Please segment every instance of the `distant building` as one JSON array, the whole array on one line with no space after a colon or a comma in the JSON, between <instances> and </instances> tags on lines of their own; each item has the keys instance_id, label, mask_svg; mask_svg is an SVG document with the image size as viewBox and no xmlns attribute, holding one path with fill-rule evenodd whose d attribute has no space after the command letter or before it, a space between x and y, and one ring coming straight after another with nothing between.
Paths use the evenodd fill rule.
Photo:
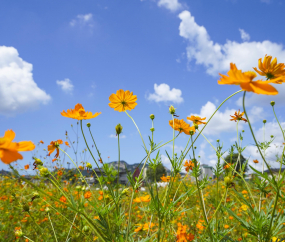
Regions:
<instances>
[{"instance_id":1,"label":"distant building","mask_svg":"<svg viewBox=\"0 0 285 242\"><path fill-rule=\"evenodd\" d=\"M214 178L213 167L210 166L205 164L201 164L200 166L201 170L201 175L197 178L200 180L201 180L207 176L209 179L211 176L212 180ZM195 178L193 177L191 177L191 181L194 182L195 180Z\"/></svg>"}]
</instances>

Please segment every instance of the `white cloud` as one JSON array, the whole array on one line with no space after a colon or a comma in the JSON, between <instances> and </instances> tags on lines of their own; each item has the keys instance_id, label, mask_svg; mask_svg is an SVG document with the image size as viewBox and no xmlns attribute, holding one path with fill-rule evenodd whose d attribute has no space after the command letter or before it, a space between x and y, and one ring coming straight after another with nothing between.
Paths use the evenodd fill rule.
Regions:
<instances>
[{"instance_id":1,"label":"white cloud","mask_svg":"<svg viewBox=\"0 0 285 242\"><path fill-rule=\"evenodd\" d=\"M33 65L27 62L20 58L17 50L13 47L0 46L0 114L7 116L13 115L37 108L39 104L46 104L52 99L46 92L39 88L33 79Z\"/></svg>"},{"instance_id":2,"label":"white cloud","mask_svg":"<svg viewBox=\"0 0 285 242\"><path fill-rule=\"evenodd\" d=\"M241 36L241 37L243 41L249 41L250 39L250 35L243 30L244 29L239 29Z\"/></svg>"},{"instance_id":3,"label":"white cloud","mask_svg":"<svg viewBox=\"0 0 285 242\"><path fill-rule=\"evenodd\" d=\"M219 111L218 110L207 126L203 131L204 134L213 135L217 135L223 132L236 132L236 124L234 121L230 121L231 117L229 116L234 114L236 110L234 109L227 109L223 112ZM193 115L202 117L206 117L206 121L207 121L217 108L216 105L209 101L201 108L200 114L192 114L192 112L189 116ZM239 127L242 128L243 126L243 122L239 122Z\"/></svg>"},{"instance_id":4,"label":"white cloud","mask_svg":"<svg viewBox=\"0 0 285 242\"><path fill-rule=\"evenodd\" d=\"M118 136L113 134L112 134L108 137L113 138L119 139L118 138ZM120 135L120 138L126 138L126 135Z\"/></svg>"},{"instance_id":5,"label":"white cloud","mask_svg":"<svg viewBox=\"0 0 285 242\"><path fill-rule=\"evenodd\" d=\"M58 86L60 86L63 91L67 93L72 93L74 87L70 79L67 78L63 80L57 80L56 82Z\"/></svg>"},{"instance_id":6,"label":"white cloud","mask_svg":"<svg viewBox=\"0 0 285 242\"><path fill-rule=\"evenodd\" d=\"M258 59L263 57L267 54L276 57L279 61L279 63L285 62L285 51L282 44L275 43L267 40L260 42L255 41L239 43L235 41L227 40L225 44L214 43L209 36L205 27L197 24L194 18L189 11L184 11L179 14L181 21L179 28L180 32L180 36L188 40L187 55L188 61L194 60L198 64L203 65L206 69L207 73L215 77L220 73L226 74L229 69L230 63L232 62L236 64L238 68L244 71L253 70L252 67L258 66ZM279 92L278 100L284 104L285 104L285 98L280 98L285 95L285 89L284 85L275 85L275 86ZM251 100L251 103L259 103L260 99L267 95L258 95L254 94Z\"/></svg>"},{"instance_id":7,"label":"white cloud","mask_svg":"<svg viewBox=\"0 0 285 242\"><path fill-rule=\"evenodd\" d=\"M283 147L282 143L284 142L282 134L279 126L277 122L267 122L265 128L265 141L269 141L272 134L275 138L268 149L267 150L265 154L267 162L274 168L279 168L280 164L276 162L276 156L278 153L279 157L282 153ZM259 170L262 170L262 159L255 145L248 145L244 153L248 157L250 157L249 164L255 168ZM263 137L263 133L264 131L262 126L261 128L256 131L255 132L256 137L257 141L262 142L263 142L264 138ZM284 130L285 128L285 122L281 122L281 126ZM260 162L257 164L253 163L254 158L255 159L256 159ZM267 169L265 165L265 170Z\"/></svg>"},{"instance_id":8,"label":"white cloud","mask_svg":"<svg viewBox=\"0 0 285 242\"><path fill-rule=\"evenodd\" d=\"M164 155L161 155L161 158L163 166L165 166L167 168L171 170L172 166L170 161L168 157Z\"/></svg>"},{"instance_id":9,"label":"white cloud","mask_svg":"<svg viewBox=\"0 0 285 242\"><path fill-rule=\"evenodd\" d=\"M179 0L159 0L158 5L160 7L164 7L173 12L174 12L182 8L182 5L177 1Z\"/></svg>"},{"instance_id":10,"label":"white cloud","mask_svg":"<svg viewBox=\"0 0 285 242\"><path fill-rule=\"evenodd\" d=\"M236 63L238 68L244 70L252 70L252 67L257 66L259 58L263 57L266 54L275 56L284 62L285 58L285 51L282 44L279 44L266 40L262 42L248 42L240 43L233 41L227 40L225 44L214 43L209 36L205 27L204 26L200 26L196 23L194 18L189 11L184 11L178 15L181 20L179 28L180 32L180 36L188 40L189 41L189 45L187 49L187 55L189 60L195 59L197 64L203 64L207 69L207 73L213 76L218 76L218 73L228 71L230 62Z\"/></svg>"},{"instance_id":11,"label":"white cloud","mask_svg":"<svg viewBox=\"0 0 285 242\"><path fill-rule=\"evenodd\" d=\"M93 16L90 12L89 14L81 15L77 15L75 19L71 20L71 22L69 23L71 27L73 27L77 26L82 27L87 26L91 28L94 27L94 23Z\"/></svg>"},{"instance_id":12,"label":"white cloud","mask_svg":"<svg viewBox=\"0 0 285 242\"><path fill-rule=\"evenodd\" d=\"M152 101L159 102L165 102L169 101L175 103L183 103L182 92L180 89L172 88L170 91L170 86L164 83L159 85L155 84L154 83L154 87L155 93L149 94L147 97L147 99Z\"/></svg>"}]
</instances>

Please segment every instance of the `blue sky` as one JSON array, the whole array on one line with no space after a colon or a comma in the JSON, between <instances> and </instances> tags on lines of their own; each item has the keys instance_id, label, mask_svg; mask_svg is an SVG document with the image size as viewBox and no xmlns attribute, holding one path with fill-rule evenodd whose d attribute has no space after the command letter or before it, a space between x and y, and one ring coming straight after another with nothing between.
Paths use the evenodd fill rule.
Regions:
<instances>
[{"instance_id":1,"label":"blue sky","mask_svg":"<svg viewBox=\"0 0 285 242\"><path fill-rule=\"evenodd\" d=\"M216 83L219 78L218 73L227 73L230 61L236 63L238 68L246 71L257 65L258 59L267 54L277 58L279 62L285 63L284 32L281 27L284 20L284 3L280 0L260 0L244 1L219 0L181 1L173 0L93 1L65 1L4 1L0 10L0 109L1 137L7 129L13 129L16 133L16 141L31 140L37 144L41 139L46 143L40 146L38 155L46 156L44 149L52 140L65 139L65 131L69 132L72 142L76 137L71 128L71 124L76 125L76 120L65 118L60 115L60 111L74 108L75 104L80 103L89 111L103 113L91 121L93 134L104 159L117 160L117 139L113 137L115 125L122 123L124 138L121 139L121 158L129 163L139 162L144 155L140 138L133 123L125 114L114 111L108 105L110 95L120 89L132 91L138 98L137 107L129 112L137 123L146 141L151 125L150 114L155 114L155 142L166 141L172 139L172 130L168 123L171 118L167 106L174 105L177 109L177 114L184 119L191 114L199 114L208 118L215 109L226 97L239 90L239 86L220 86ZM275 99L277 114L284 128L285 84L276 86L279 91L279 96L247 95L248 110L259 140L263 137L262 120L267 118L266 136L276 135L275 144L279 147L282 143L281 134L274 120L269 102ZM226 150L235 140L235 123L229 121L230 116L235 110L242 109L239 94L224 105L210 125L205 130L205 135L215 144L215 139L221 139ZM215 161L214 152L201 136L196 145L202 163L213 165ZM241 125L245 130L244 144L248 146L244 156L259 159L246 125ZM17 162L22 167L32 161L33 152L24 152L24 160ZM187 142L187 136L181 135L176 143L178 152ZM268 156L274 167L274 155L281 150L272 146L268 152ZM79 132L79 152L85 148L82 136ZM7 169L6 165L0 163L0 169ZM163 156L164 164L169 167L167 159ZM166 150L170 151L172 147L168 146L161 151ZM69 154L73 155L72 149L68 149ZM87 128L86 134L91 144Z\"/></svg>"}]
</instances>

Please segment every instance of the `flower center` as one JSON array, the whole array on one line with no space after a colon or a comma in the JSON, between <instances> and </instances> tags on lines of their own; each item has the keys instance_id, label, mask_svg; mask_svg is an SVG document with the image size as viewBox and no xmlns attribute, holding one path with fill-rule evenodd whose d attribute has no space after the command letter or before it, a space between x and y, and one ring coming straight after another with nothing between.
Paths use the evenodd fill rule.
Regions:
<instances>
[{"instance_id":1,"label":"flower center","mask_svg":"<svg viewBox=\"0 0 285 242\"><path fill-rule=\"evenodd\" d=\"M271 73L266 73L267 80L268 79L273 79L274 77L275 76Z\"/></svg>"},{"instance_id":2,"label":"flower center","mask_svg":"<svg viewBox=\"0 0 285 242\"><path fill-rule=\"evenodd\" d=\"M6 141L7 140L3 137L1 137L0 140L0 145L3 145Z\"/></svg>"},{"instance_id":3,"label":"flower center","mask_svg":"<svg viewBox=\"0 0 285 242\"><path fill-rule=\"evenodd\" d=\"M85 109L81 109L83 108L79 109L78 114L79 112L79 116L82 116L80 117L84 116L85 112Z\"/></svg>"}]
</instances>

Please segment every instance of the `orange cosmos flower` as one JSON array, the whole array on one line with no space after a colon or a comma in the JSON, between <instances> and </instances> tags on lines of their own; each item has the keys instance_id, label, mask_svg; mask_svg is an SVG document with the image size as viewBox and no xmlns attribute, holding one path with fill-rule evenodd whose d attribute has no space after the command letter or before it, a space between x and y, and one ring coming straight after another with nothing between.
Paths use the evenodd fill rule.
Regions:
<instances>
[{"instance_id":1,"label":"orange cosmos flower","mask_svg":"<svg viewBox=\"0 0 285 242\"><path fill-rule=\"evenodd\" d=\"M60 199L61 202L66 203L67 200L65 196L62 196Z\"/></svg>"},{"instance_id":2,"label":"orange cosmos flower","mask_svg":"<svg viewBox=\"0 0 285 242\"><path fill-rule=\"evenodd\" d=\"M66 141L65 140L65 145L69 147L70 147L69 143Z\"/></svg>"},{"instance_id":3,"label":"orange cosmos flower","mask_svg":"<svg viewBox=\"0 0 285 242\"><path fill-rule=\"evenodd\" d=\"M100 113L96 112L93 116L93 113L91 112L85 111L84 107L80 104L78 104L80 103L76 104L74 109L68 109L67 112L63 111L61 113L62 116L79 120L83 120L94 118L101 114L101 111Z\"/></svg>"},{"instance_id":4,"label":"orange cosmos flower","mask_svg":"<svg viewBox=\"0 0 285 242\"><path fill-rule=\"evenodd\" d=\"M259 161L257 160L253 160L254 163L259 163Z\"/></svg>"},{"instance_id":5,"label":"orange cosmos flower","mask_svg":"<svg viewBox=\"0 0 285 242\"><path fill-rule=\"evenodd\" d=\"M187 159L184 165L186 171L188 172L190 168L190 170L193 170L194 164L190 159L188 163L188 161Z\"/></svg>"},{"instance_id":6,"label":"orange cosmos flower","mask_svg":"<svg viewBox=\"0 0 285 242\"><path fill-rule=\"evenodd\" d=\"M169 120L169 125L173 128L175 129L173 130L179 131L179 133L183 132L187 134L189 134L190 128L191 128L189 124L184 121L183 119L179 120L178 119L174 119L174 126L173 124L173 120Z\"/></svg>"},{"instance_id":7,"label":"orange cosmos flower","mask_svg":"<svg viewBox=\"0 0 285 242\"><path fill-rule=\"evenodd\" d=\"M258 74L262 76L266 76L267 79L272 81L273 83L280 84L285 81L285 67L284 63L281 63L277 64L277 58L274 58L272 62L271 63L272 56L268 56L266 54L262 63L262 59L261 57L258 61L258 66L259 70L255 67L253 68Z\"/></svg>"},{"instance_id":8,"label":"orange cosmos flower","mask_svg":"<svg viewBox=\"0 0 285 242\"><path fill-rule=\"evenodd\" d=\"M244 114L244 112L240 113L240 109L238 112L236 110L234 115L235 116L229 115L233 118L229 120L231 121L235 121L235 123L238 119L238 121L242 120L246 122L248 121L246 119L242 117Z\"/></svg>"},{"instance_id":9,"label":"orange cosmos flower","mask_svg":"<svg viewBox=\"0 0 285 242\"><path fill-rule=\"evenodd\" d=\"M202 121L205 120L206 118L207 117L202 118L198 116L190 115L192 116L186 118L191 121L192 121L194 125L206 124L207 123Z\"/></svg>"},{"instance_id":10,"label":"orange cosmos flower","mask_svg":"<svg viewBox=\"0 0 285 242\"><path fill-rule=\"evenodd\" d=\"M57 172L58 176L62 176L63 174L62 170L60 170Z\"/></svg>"},{"instance_id":11,"label":"orange cosmos flower","mask_svg":"<svg viewBox=\"0 0 285 242\"><path fill-rule=\"evenodd\" d=\"M161 177L159 178L164 182L169 182L170 180L170 176L165 177L165 175L164 175Z\"/></svg>"},{"instance_id":12,"label":"orange cosmos flower","mask_svg":"<svg viewBox=\"0 0 285 242\"><path fill-rule=\"evenodd\" d=\"M27 170L29 169L29 165L28 164L24 166L24 169Z\"/></svg>"},{"instance_id":13,"label":"orange cosmos flower","mask_svg":"<svg viewBox=\"0 0 285 242\"><path fill-rule=\"evenodd\" d=\"M84 195L85 199L87 199L91 198L92 194L90 191L87 191Z\"/></svg>"},{"instance_id":14,"label":"orange cosmos flower","mask_svg":"<svg viewBox=\"0 0 285 242\"><path fill-rule=\"evenodd\" d=\"M112 103L109 103L109 105L112 109L113 107L115 111L124 112L122 111L130 110L134 109L137 104L136 102L137 100L137 96L132 94L134 93L127 90L127 92L121 89L117 91L116 94L111 94L109 98L109 101Z\"/></svg>"},{"instance_id":15,"label":"orange cosmos flower","mask_svg":"<svg viewBox=\"0 0 285 242\"><path fill-rule=\"evenodd\" d=\"M45 143L41 140L40 143L43 144Z\"/></svg>"},{"instance_id":16,"label":"orange cosmos flower","mask_svg":"<svg viewBox=\"0 0 285 242\"><path fill-rule=\"evenodd\" d=\"M277 95L278 91L272 86L268 83L272 83L272 81L264 81L260 80L254 81L252 80L258 75L254 72L250 71L246 72L242 72L242 71L237 69L236 65L234 63L230 63L230 71L228 72L228 76L222 74L218 74L222 77L220 78L222 79L218 80L218 84L225 85L223 84L232 85L240 85L240 86L244 91L253 92L259 94L273 95Z\"/></svg>"},{"instance_id":17,"label":"orange cosmos flower","mask_svg":"<svg viewBox=\"0 0 285 242\"><path fill-rule=\"evenodd\" d=\"M17 152L26 151L30 151L35 149L35 145L30 141L13 142L13 141L15 137L15 132L12 130L7 130L4 135L4 137L0 137L0 159L3 163L8 164L9 164L19 159L23 159L23 156Z\"/></svg>"},{"instance_id":18,"label":"orange cosmos flower","mask_svg":"<svg viewBox=\"0 0 285 242\"><path fill-rule=\"evenodd\" d=\"M47 156L51 156L49 155L54 152L56 150L57 152L55 156L55 158L58 158L59 154L59 145L63 143L63 141L59 139L60 140L55 141L51 141L50 145L48 145L48 149L49 153Z\"/></svg>"}]
</instances>

